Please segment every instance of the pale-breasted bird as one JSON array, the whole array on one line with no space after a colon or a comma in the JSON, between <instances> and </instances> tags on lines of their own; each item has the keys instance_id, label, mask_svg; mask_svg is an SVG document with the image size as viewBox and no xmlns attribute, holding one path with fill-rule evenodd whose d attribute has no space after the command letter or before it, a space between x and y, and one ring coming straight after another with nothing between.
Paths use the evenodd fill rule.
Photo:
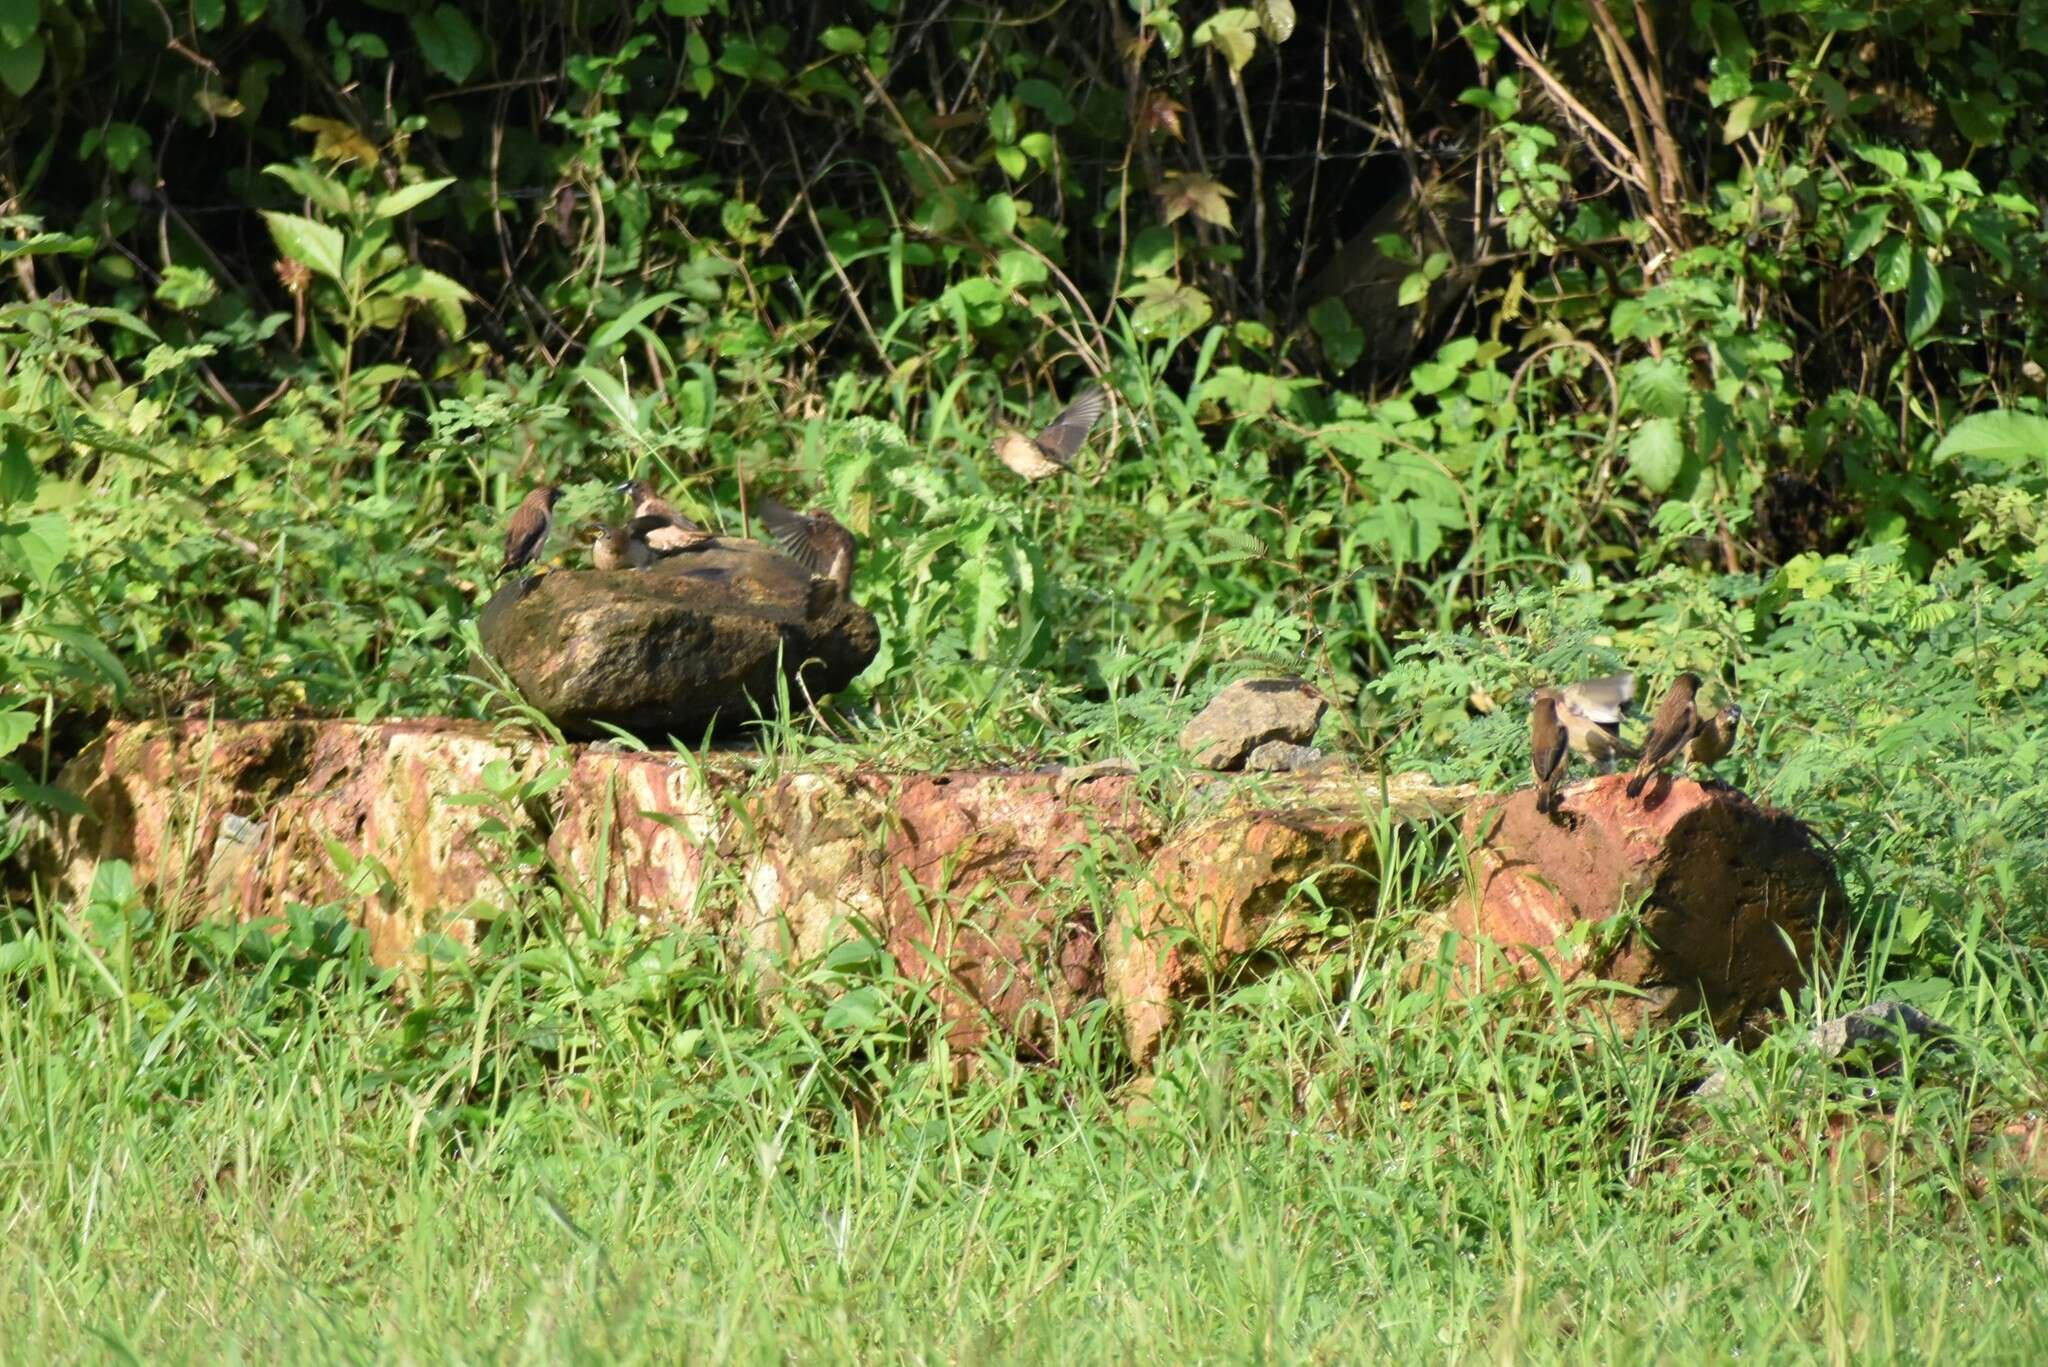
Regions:
<instances>
[{"instance_id":1,"label":"pale-breasted bird","mask_svg":"<svg viewBox=\"0 0 2048 1367\"><path fill-rule=\"evenodd\" d=\"M1635 694L1636 682L1634 674L1625 672L1582 681L1555 691L1560 723L1565 727L1571 748L1594 761L1606 773L1616 758L1635 759L1638 753L1619 738L1619 726Z\"/></svg>"},{"instance_id":2,"label":"pale-breasted bird","mask_svg":"<svg viewBox=\"0 0 2048 1367\"><path fill-rule=\"evenodd\" d=\"M1565 728L1560 721L1556 694L1546 688L1535 695L1531 710L1531 762L1536 781L1536 809L1539 814L1549 814L1557 811L1558 801L1557 790L1567 773L1569 743Z\"/></svg>"},{"instance_id":3,"label":"pale-breasted bird","mask_svg":"<svg viewBox=\"0 0 2048 1367\"><path fill-rule=\"evenodd\" d=\"M1686 671L1679 675L1660 704L1643 741L1641 758L1625 789L1628 798L1638 798L1649 779L1674 760L1693 739L1700 727L1695 704L1700 681L1697 675Z\"/></svg>"},{"instance_id":4,"label":"pale-breasted bird","mask_svg":"<svg viewBox=\"0 0 2048 1367\"><path fill-rule=\"evenodd\" d=\"M809 515L799 514L768 499L761 505L761 519L787 553L813 575L833 581L843 597L850 591L857 546L854 536L828 510L814 509Z\"/></svg>"},{"instance_id":5,"label":"pale-breasted bird","mask_svg":"<svg viewBox=\"0 0 2048 1367\"><path fill-rule=\"evenodd\" d=\"M1709 767L1730 754L1743 714L1739 705L1730 704L1724 706L1712 717L1701 723L1688 751L1688 759L1695 764Z\"/></svg>"},{"instance_id":6,"label":"pale-breasted bird","mask_svg":"<svg viewBox=\"0 0 2048 1367\"><path fill-rule=\"evenodd\" d=\"M552 527L552 511L561 496L560 489L552 485L543 485L532 490L515 509L508 524L503 561L497 575L501 578L527 565L539 555L547 540Z\"/></svg>"},{"instance_id":7,"label":"pale-breasted bird","mask_svg":"<svg viewBox=\"0 0 2048 1367\"><path fill-rule=\"evenodd\" d=\"M618 485L616 491L633 500L634 521L657 519L648 523L644 536L651 548L664 553L692 549L710 544L714 538L655 492L645 481L634 479Z\"/></svg>"},{"instance_id":8,"label":"pale-breasted bird","mask_svg":"<svg viewBox=\"0 0 2048 1367\"><path fill-rule=\"evenodd\" d=\"M1004 465L1025 479L1035 481L1060 473L1066 469L1107 407L1107 393L1099 384L1087 388L1034 437L1016 430L1002 429L994 444L994 452Z\"/></svg>"}]
</instances>

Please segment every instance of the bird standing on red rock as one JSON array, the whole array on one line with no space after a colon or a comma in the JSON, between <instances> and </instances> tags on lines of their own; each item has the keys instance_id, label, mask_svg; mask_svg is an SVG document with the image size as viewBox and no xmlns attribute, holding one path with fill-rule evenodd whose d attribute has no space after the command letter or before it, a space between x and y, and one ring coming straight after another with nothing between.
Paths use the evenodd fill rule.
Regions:
<instances>
[{"instance_id":1,"label":"bird standing on red rock","mask_svg":"<svg viewBox=\"0 0 2048 1367\"><path fill-rule=\"evenodd\" d=\"M1695 698L1701 681L1690 671L1679 675L1662 701L1644 739L1640 761L1625 790L1628 797L1637 798L1651 777L1673 761L1694 738L1700 728Z\"/></svg>"},{"instance_id":2,"label":"bird standing on red rock","mask_svg":"<svg viewBox=\"0 0 2048 1367\"><path fill-rule=\"evenodd\" d=\"M1541 689L1535 695L1531 711L1531 762L1536 781L1536 811L1547 816L1557 811L1559 803L1557 790L1568 770L1569 738L1559 718L1558 696L1554 689Z\"/></svg>"},{"instance_id":3,"label":"bird standing on red rock","mask_svg":"<svg viewBox=\"0 0 2048 1367\"><path fill-rule=\"evenodd\" d=\"M1739 705L1724 705L1713 717L1701 723L1687 753L1691 763L1709 768L1731 752L1743 713Z\"/></svg>"}]
</instances>

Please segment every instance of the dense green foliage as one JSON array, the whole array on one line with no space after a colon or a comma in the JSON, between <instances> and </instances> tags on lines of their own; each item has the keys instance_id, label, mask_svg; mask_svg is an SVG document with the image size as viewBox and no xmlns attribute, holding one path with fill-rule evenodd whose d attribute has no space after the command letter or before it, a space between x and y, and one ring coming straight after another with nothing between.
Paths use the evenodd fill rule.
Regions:
<instances>
[{"instance_id":1,"label":"dense green foliage","mask_svg":"<svg viewBox=\"0 0 2048 1367\"><path fill-rule=\"evenodd\" d=\"M618 928L566 940L575 890L544 889L477 962L444 964L400 1001L329 907L305 909L280 939L199 926L137 900L115 866L84 909L18 897L0 920L0 1203L20 1214L0 1301L26 1355L69 1352L83 1326L140 1355L191 1356L196 1325L145 1296L95 1300L129 1262L247 1350L550 1357L661 1333L711 1354L1034 1356L1474 1354L2031 1353L2040 1185L1964 1157L1974 1139L2042 1101L2041 948L2048 943L2048 602L2048 225L2048 5L1721 3L1114 4L764 7L733 0L497 7L470 0L203 0L183 7L0 1L0 807L62 804L51 775L109 716L514 715L471 653L506 509L544 478L566 485L565 526L641 473L729 532L763 493L836 510L864 542L855 595L881 618L885 650L823 732L779 732L780 745L908 763L1165 753L1192 700L1245 668L1304 671L1341 700L1330 739L1386 763L1506 785L1525 772L1523 694L1541 680L1628 663L1655 682L1692 667L1742 698L1753 725L1728 778L1811 819L1845 861L1861 968L1794 1011L1903 994L1964 1027L1964 1054L1880 1080L1823 1075L1789 1042L1741 1065L1762 1100L1733 1120L1673 1105L1714 1048L1558 1034L1550 1001L1518 996L1445 1013L1361 942L1324 977L1286 974L1202 1013L1133 1117L1127 1063L1096 1020L1044 1069L1002 1057L964 1094L939 1086L929 1006L876 958L788 968L801 990L768 1014L701 944ZM1025 486L986 453L996 423L1042 419L1093 377L1121 400L1070 477ZM1843 1183L1844 1155L1883 1138L1873 1181Z\"/></svg>"}]
</instances>

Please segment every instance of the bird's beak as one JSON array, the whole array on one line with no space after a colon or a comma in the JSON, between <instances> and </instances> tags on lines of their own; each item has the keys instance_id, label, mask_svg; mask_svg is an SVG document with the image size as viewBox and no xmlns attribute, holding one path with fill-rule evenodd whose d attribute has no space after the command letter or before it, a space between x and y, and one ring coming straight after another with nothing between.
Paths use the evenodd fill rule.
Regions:
<instances>
[{"instance_id":1,"label":"bird's beak","mask_svg":"<svg viewBox=\"0 0 2048 1367\"><path fill-rule=\"evenodd\" d=\"M614 487L614 492L621 494L629 494L631 481L622 482Z\"/></svg>"}]
</instances>

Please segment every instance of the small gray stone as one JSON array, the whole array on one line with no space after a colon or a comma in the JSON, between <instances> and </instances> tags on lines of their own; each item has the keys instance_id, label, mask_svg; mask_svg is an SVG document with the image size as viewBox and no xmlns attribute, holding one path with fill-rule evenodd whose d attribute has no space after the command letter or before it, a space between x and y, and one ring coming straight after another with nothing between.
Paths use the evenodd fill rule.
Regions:
<instances>
[{"instance_id":1,"label":"small gray stone","mask_svg":"<svg viewBox=\"0 0 2048 1367\"><path fill-rule=\"evenodd\" d=\"M720 539L702 550L677 554L641 570L563 570L507 584L486 604L479 621L480 639L527 699L572 738L598 738L609 725L657 745L671 736L693 745L713 723L725 729L775 714L782 683L797 709L846 686L873 660L880 642L874 616L787 557L757 542Z\"/></svg>"},{"instance_id":2,"label":"small gray stone","mask_svg":"<svg viewBox=\"0 0 2048 1367\"><path fill-rule=\"evenodd\" d=\"M1869 1045L1872 1057L1889 1064L1895 1057L1902 1038L1924 1040L1931 1049L1953 1046L1953 1032L1918 1009L1904 1003L1886 1000L1873 1003L1820 1023L1810 1032L1806 1043L1824 1059L1835 1060L1857 1045ZM1695 1089L1695 1097L1708 1100L1731 1094L1736 1076L1727 1068L1716 1070Z\"/></svg>"},{"instance_id":3,"label":"small gray stone","mask_svg":"<svg viewBox=\"0 0 2048 1367\"><path fill-rule=\"evenodd\" d=\"M1323 762L1324 754L1319 748L1276 739L1254 747L1244 763L1246 771L1267 772L1284 772L1308 768Z\"/></svg>"},{"instance_id":4,"label":"small gray stone","mask_svg":"<svg viewBox=\"0 0 2048 1367\"><path fill-rule=\"evenodd\" d=\"M1242 680L1224 689L1181 733L1180 746L1201 767L1226 771L1241 768L1252 750L1274 740L1304 747L1313 737L1327 705L1320 693L1300 678Z\"/></svg>"}]
</instances>

